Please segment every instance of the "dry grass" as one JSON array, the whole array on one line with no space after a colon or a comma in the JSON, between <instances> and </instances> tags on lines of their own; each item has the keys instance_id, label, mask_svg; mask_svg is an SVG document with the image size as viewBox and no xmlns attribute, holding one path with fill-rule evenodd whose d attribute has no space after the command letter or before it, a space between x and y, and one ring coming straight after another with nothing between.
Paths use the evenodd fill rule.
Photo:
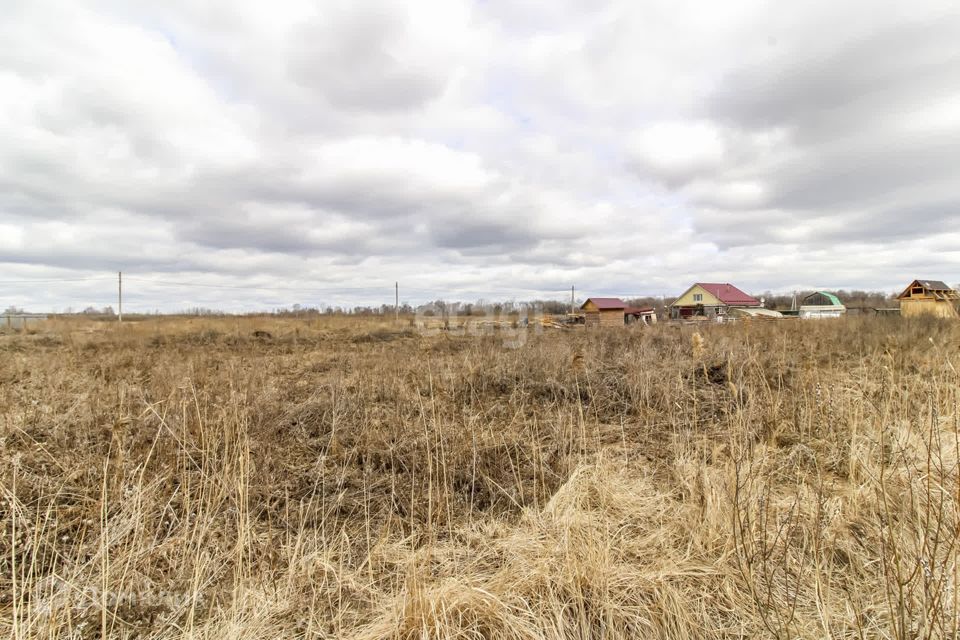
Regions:
<instances>
[{"instance_id":1,"label":"dry grass","mask_svg":"<svg viewBox=\"0 0 960 640\"><path fill-rule=\"evenodd\" d=\"M498 336L422 336L408 327L370 321L248 319L152 320L118 326L57 321L26 335L0 337L0 634L14 638L647 638L944 638L958 636L960 325L878 319L704 327L698 335L666 325L642 330L534 334L518 349L506 349Z\"/></svg>"}]
</instances>

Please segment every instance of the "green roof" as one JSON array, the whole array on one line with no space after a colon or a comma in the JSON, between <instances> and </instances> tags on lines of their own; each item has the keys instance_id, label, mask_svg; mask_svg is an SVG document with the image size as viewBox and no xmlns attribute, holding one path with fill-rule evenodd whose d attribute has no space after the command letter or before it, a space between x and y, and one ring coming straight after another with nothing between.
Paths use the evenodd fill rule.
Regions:
<instances>
[{"instance_id":1,"label":"green roof","mask_svg":"<svg viewBox=\"0 0 960 640\"><path fill-rule=\"evenodd\" d=\"M824 291L820 291L816 292L828 298L834 306L843 306L841 302L836 295Z\"/></svg>"},{"instance_id":2,"label":"green roof","mask_svg":"<svg viewBox=\"0 0 960 640\"><path fill-rule=\"evenodd\" d=\"M843 307L842 303L837 296L826 291L816 291L805 296L802 303L804 305L820 306L839 307ZM817 304L811 301L812 298L818 298L817 302L821 303L824 301L818 297L826 298L826 304Z\"/></svg>"}]
</instances>

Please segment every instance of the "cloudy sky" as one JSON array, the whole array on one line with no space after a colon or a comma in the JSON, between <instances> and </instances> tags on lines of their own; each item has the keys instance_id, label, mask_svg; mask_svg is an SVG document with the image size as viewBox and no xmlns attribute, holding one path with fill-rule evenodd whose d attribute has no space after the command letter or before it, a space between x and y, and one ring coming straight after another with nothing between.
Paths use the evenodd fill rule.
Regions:
<instances>
[{"instance_id":1,"label":"cloudy sky","mask_svg":"<svg viewBox=\"0 0 960 640\"><path fill-rule=\"evenodd\" d=\"M894 289L919 276L960 283L960 3L950 1L826 1L548 0L301 1L173 0L165 2L4 0L0 43L0 304L50 310L114 303L116 271L123 270L128 310L174 310L197 305L230 309L257 309L289 304L392 303L394 281L400 282L402 300L562 297L572 284L586 294L677 295L693 280L731 281L752 292L816 287Z\"/></svg>"}]
</instances>

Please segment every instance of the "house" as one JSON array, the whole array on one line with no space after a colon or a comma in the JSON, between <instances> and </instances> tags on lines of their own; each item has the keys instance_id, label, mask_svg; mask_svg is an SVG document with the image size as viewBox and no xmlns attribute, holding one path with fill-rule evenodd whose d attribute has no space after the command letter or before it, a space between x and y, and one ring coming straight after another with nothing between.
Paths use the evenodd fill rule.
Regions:
<instances>
[{"instance_id":1,"label":"house","mask_svg":"<svg viewBox=\"0 0 960 640\"><path fill-rule=\"evenodd\" d=\"M588 298L581 307L585 315L585 322L586 326L601 326L620 327L624 325L625 321L625 312L628 306L624 301L618 298Z\"/></svg>"},{"instance_id":2,"label":"house","mask_svg":"<svg viewBox=\"0 0 960 640\"><path fill-rule=\"evenodd\" d=\"M670 305L671 318L688 318L698 316L704 316L710 318L725 316L730 308L742 308L761 307L763 303L729 283L695 283Z\"/></svg>"},{"instance_id":3,"label":"house","mask_svg":"<svg viewBox=\"0 0 960 640\"><path fill-rule=\"evenodd\" d=\"M822 291L818 291L804 297L799 308L799 317L807 319L837 318L842 316L846 313L846 309L837 296L828 292Z\"/></svg>"},{"instance_id":4,"label":"house","mask_svg":"<svg viewBox=\"0 0 960 640\"><path fill-rule=\"evenodd\" d=\"M901 315L907 317L914 317L922 315L929 315L942 318L960 318L960 294L942 281L917 279L913 281L898 297Z\"/></svg>"}]
</instances>

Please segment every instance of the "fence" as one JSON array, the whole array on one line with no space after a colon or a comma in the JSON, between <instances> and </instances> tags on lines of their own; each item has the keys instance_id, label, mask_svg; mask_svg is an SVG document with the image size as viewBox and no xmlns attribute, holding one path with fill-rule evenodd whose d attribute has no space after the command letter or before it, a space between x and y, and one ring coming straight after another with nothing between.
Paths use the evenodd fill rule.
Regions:
<instances>
[{"instance_id":1,"label":"fence","mask_svg":"<svg viewBox=\"0 0 960 640\"><path fill-rule=\"evenodd\" d=\"M17 313L5 313L0 316L0 328L13 329L23 329L30 325L46 320L48 316L41 314Z\"/></svg>"}]
</instances>

